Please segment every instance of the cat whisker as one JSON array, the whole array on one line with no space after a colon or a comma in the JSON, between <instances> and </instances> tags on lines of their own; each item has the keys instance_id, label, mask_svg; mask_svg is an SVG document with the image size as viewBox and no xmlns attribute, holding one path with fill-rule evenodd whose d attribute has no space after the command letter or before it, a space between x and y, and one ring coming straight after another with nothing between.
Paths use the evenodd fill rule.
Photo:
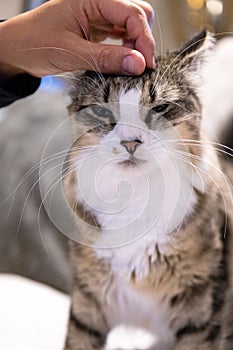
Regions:
<instances>
[{"instance_id":1,"label":"cat whisker","mask_svg":"<svg viewBox=\"0 0 233 350\"><path fill-rule=\"evenodd\" d=\"M69 171L64 174L59 174L53 179L53 183L43 196L42 200L38 209L37 216L37 223L39 231L43 241L43 236L41 228L40 219L40 213L42 209L42 208L45 204L45 202L50 194L51 197L50 198L51 200L53 193L56 189L56 186L66 177L75 170L73 169L69 169ZM50 202L48 206L46 206L47 211L50 217L51 201L50 199ZM54 181L55 179L55 183Z\"/></svg>"},{"instance_id":2,"label":"cat whisker","mask_svg":"<svg viewBox=\"0 0 233 350\"><path fill-rule=\"evenodd\" d=\"M90 65L90 63L87 59L80 55L70 50L64 48L52 46L42 46L40 47L33 47L25 49L20 50L23 51L28 52L32 51L48 50L55 50L59 51L64 52L70 55L80 59L89 65ZM64 69L64 67L62 67L56 66L56 68L63 70L68 70L68 68ZM83 51L84 52L88 52L86 49L82 48L79 49ZM92 67L95 72L95 68L93 65Z\"/></svg>"},{"instance_id":3,"label":"cat whisker","mask_svg":"<svg viewBox=\"0 0 233 350\"><path fill-rule=\"evenodd\" d=\"M155 80L153 84L151 90L153 94L155 92L155 88L157 85L161 71L161 69L158 65L158 67L156 67L156 75Z\"/></svg>"},{"instance_id":4,"label":"cat whisker","mask_svg":"<svg viewBox=\"0 0 233 350\"><path fill-rule=\"evenodd\" d=\"M188 46L186 47L177 54L176 55L172 60L170 64L168 64L168 65L164 72L161 76L159 81L156 82L156 85L155 85L154 86L154 91L156 88L156 86L159 83L163 80L164 76L169 73L169 71L175 63L180 61L180 57L193 46L199 42L200 42L203 40L201 39L197 40L195 41L197 42L193 42Z\"/></svg>"},{"instance_id":5,"label":"cat whisker","mask_svg":"<svg viewBox=\"0 0 233 350\"><path fill-rule=\"evenodd\" d=\"M228 156L231 157L233 156L233 149L221 143L214 142L206 140L199 140L185 139L181 139L179 140L168 140L164 141L168 144L169 143L173 143L179 145L195 146L204 147L211 149ZM217 147L214 146L219 146L219 148Z\"/></svg>"},{"instance_id":6,"label":"cat whisker","mask_svg":"<svg viewBox=\"0 0 233 350\"><path fill-rule=\"evenodd\" d=\"M27 170L27 171L18 182L16 186L15 187L5 199L0 203L0 207L4 205L5 203L11 199L11 202L9 207L8 212L5 218L5 222L9 217L10 213L11 212L15 197L16 194L19 189L28 178L34 174L35 174L36 177L38 171L41 167L46 165L50 162L58 159L69 151L65 150L49 156L43 160L41 160L34 165L34 166Z\"/></svg>"},{"instance_id":7,"label":"cat whisker","mask_svg":"<svg viewBox=\"0 0 233 350\"><path fill-rule=\"evenodd\" d=\"M75 12L70 4L66 2L66 5L72 13L76 19L80 26L84 35L85 39L86 39L90 49L90 55L92 59L95 66L95 70L98 75L100 78L103 85L105 86L105 79L104 79L99 66L96 59L95 60L95 55L89 40L89 38L79 18L77 13Z\"/></svg>"},{"instance_id":8,"label":"cat whisker","mask_svg":"<svg viewBox=\"0 0 233 350\"><path fill-rule=\"evenodd\" d=\"M230 181L220 168L217 165L213 164L213 162L208 159L207 163L217 171L226 184L231 194L231 188L232 190L233 186ZM203 161L203 157L196 155L195 155L191 153L178 150L174 152L180 155L183 155L184 157L188 157L192 159L198 160L199 161ZM206 175L208 174L205 170L199 167L202 171L206 173ZM231 195L232 200L233 200L233 196ZM197 166L196 164L195 166Z\"/></svg>"},{"instance_id":9,"label":"cat whisker","mask_svg":"<svg viewBox=\"0 0 233 350\"><path fill-rule=\"evenodd\" d=\"M225 196L223 190L223 189L211 175L203 169L194 164L190 161L187 160L186 156L187 156L185 152L185 157L182 153L180 156L180 152L176 152L176 154L175 156L179 159L183 161L194 168L198 173L199 176L201 172L211 180L209 181L212 181L218 189L221 195L223 201L225 217L225 222L224 235L224 239L226 234L227 220L227 215L228 209L226 203ZM228 187L232 187L232 186L229 180L226 176L219 168L212 164L211 165L218 171L220 171L222 178ZM193 158L194 155L189 153L188 152L188 156L192 158ZM233 197L231 194L231 200L233 204ZM231 192L231 188L229 188L230 194ZM200 158L202 157L197 157Z\"/></svg>"},{"instance_id":10,"label":"cat whisker","mask_svg":"<svg viewBox=\"0 0 233 350\"><path fill-rule=\"evenodd\" d=\"M179 107L185 111L189 112L189 110L184 106L173 100L166 99L166 101Z\"/></svg>"},{"instance_id":11,"label":"cat whisker","mask_svg":"<svg viewBox=\"0 0 233 350\"><path fill-rule=\"evenodd\" d=\"M83 79L85 79L85 85L91 88L93 85L97 87L95 88L101 89L103 88L103 84L96 80L89 77L84 76L86 77L76 75L73 73L59 73L57 76L66 82L71 81L76 82L79 84L81 84ZM74 84L70 83L70 86L65 89L66 90L67 90L69 94L72 94L72 90L74 89ZM86 94L81 94L80 92L80 97L86 97ZM88 81L89 79L89 83Z\"/></svg>"},{"instance_id":12,"label":"cat whisker","mask_svg":"<svg viewBox=\"0 0 233 350\"><path fill-rule=\"evenodd\" d=\"M19 220L16 231L15 236L15 240L16 240L18 235L20 226L22 222L22 220L25 210L28 199L35 187L39 184L42 179L57 168L61 167L62 165L64 168L64 164L71 162L68 160L55 165L56 166L54 166L47 170L40 176L38 178L33 184L30 189L26 197L22 206L21 214ZM60 174L59 175L60 177Z\"/></svg>"}]
</instances>

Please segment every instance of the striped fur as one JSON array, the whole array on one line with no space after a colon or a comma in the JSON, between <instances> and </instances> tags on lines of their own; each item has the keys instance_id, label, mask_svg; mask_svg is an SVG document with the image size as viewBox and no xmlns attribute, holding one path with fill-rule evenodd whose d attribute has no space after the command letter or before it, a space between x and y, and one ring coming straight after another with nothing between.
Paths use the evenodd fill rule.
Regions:
<instances>
[{"instance_id":1,"label":"striped fur","mask_svg":"<svg viewBox=\"0 0 233 350\"><path fill-rule=\"evenodd\" d=\"M140 77L104 76L89 72L78 78L71 92L72 103L69 109L72 116L75 139L70 159L71 167L64 180L64 186L68 201L79 219L85 224L86 245L71 241L70 254L73 270L73 286L71 311L65 350L113 350L115 345L109 345L108 335L121 327L140 328L151 334L154 341L145 350L230 350L232 339L231 305L232 295L231 253L232 239L232 200L230 190L222 172L230 164L217 155L203 134L201 127L202 106L200 101L201 81L200 67L205 63L214 40L206 33L202 33L181 50L158 58L155 71L145 71ZM116 228L128 223L146 199L137 167L138 163L145 171L149 185L160 184L157 169L146 165L151 162L148 155L141 150L146 144L161 165L170 162L168 152L180 152L176 165L185 164L185 170L180 172L181 184L177 182L174 169L164 170L167 200L157 221L144 235L135 235L137 239L119 247L108 246L104 249L99 247L110 224L119 236L124 228ZM104 169L97 185L106 197L112 195L110 182L126 178L136 182L135 198L127 207L116 214L106 213L106 208L96 201L94 193L87 193L87 199L94 202L95 208L81 196L81 188L93 188L89 180L96 167L102 165L97 161L101 154L103 139L107 145L102 152L115 161L114 165L110 164ZM158 135L169 135L171 129L173 136L178 133L177 144L166 153L161 142L155 150L153 137L157 140ZM85 179L79 178L83 157L92 151L95 157ZM175 187L180 186L186 191L186 184L191 190L187 202L181 195L177 197L177 207L172 206ZM129 224L128 235L132 234L148 223L142 214L142 226ZM146 213L149 221L155 211L155 207L151 205ZM136 350L137 346L125 347L123 338L121 349ZM132 146L140 162L132 161ZM172 210L177 211L174 221L168 215ZM170 227L165 219L172 221Z\"/></svg>"}]
</instances>

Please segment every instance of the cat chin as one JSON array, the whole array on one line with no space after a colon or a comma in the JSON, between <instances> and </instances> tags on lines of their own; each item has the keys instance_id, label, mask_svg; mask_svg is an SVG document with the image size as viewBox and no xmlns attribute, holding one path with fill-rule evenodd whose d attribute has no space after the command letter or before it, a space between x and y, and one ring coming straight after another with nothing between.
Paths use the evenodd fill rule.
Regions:
<instances>
[{"instance_id":1,"label":"cat chin","mask_svg":"<svg viewBox=\"0 0 233 350\"><path fill-rule=\"evenodd\" d=\"M148 256L154 259L154 252L148 252L149 247L158 244L160 248L164 247L169 244L172 232L185 221L193 211L196 203L196 195L192 189L198 185L192 167L178 159L174 159L173 155L167 152L160 152L149 159L144 160L142 152L139 158L126 155L118 156L113 158L109 157L109 152L97 152L86 158L82 165L77 158L75 175L77 180L76 199L86 210L93 213L102 230L102 234L97 243L96 247L111 248L97 252L98 257L110 259L114 269L123 271L126 276L134 270L139 279L148 273ZM116 252L115 247L122 247L130 243L130 247L123 248ZM145 264L140 261L146 257ZM131 260L135 262L132 267Z\"/></svg>"},{"instance_id":2,"label":"cat chin","mask_svg":"<svg viewBox=\"0 0 233 350\"><path fill-rule=\"evenodd\" d=\"M144 164L148 161L138 158L137 158L133 156L132 156L127 159L119 162L119 164L127 167L138 167L136 166Z\"/></svg>"}]
</instances>

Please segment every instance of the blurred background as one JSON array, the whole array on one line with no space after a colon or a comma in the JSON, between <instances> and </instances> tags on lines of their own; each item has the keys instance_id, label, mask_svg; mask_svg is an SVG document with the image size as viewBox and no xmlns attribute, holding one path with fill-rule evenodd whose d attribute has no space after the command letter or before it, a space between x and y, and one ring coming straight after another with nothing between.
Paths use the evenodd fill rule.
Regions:
<instances>
[{"instance_id":1,"label":"blurred background","mask_svg":"<svg viewBox=\"0 0 233 350\"><path fill-rule=\"evenodd\" d=\"M64 92L65 88L64 82L56 77L44 77L42 81L40 88L34 95L0 110L0 162L1 166L0 175L0 272L8 272L22 275L50 285L66 293L70 291L70 274L67 255L67 240L50 221L42 205L38 181L39 163L45 146L51 134L56 128L67 116L66 107L69 103L69 99ZM216 33L217 38L231 36L233 28L233 0L149 0L155 11L155 21L153 30L157 45L157 53L178 48L189 38L204 28L208 28ZM0 2L0 17L6 19L40 5L45 1L39 0L9 0ZM54 145L54 153L68 136L69 132L67 129L67 136L64 132Z\"/></svg>"},{"instance_id":2,"label":"blurred background","mask_svg":"<svg viewBox=\"0 0 233 350\"><path fill-rule=\"evenodd\" d=\"M53 294L49 296L38 287L29 286L25 281L25 289L17 278L9 281L9 274L23 276L42 283L64 293L70 293L71 277L68 259L68 252L67 239L51 222L41 201L41 196L38 182L39 176L39 165L46 145L54 131L67 117L66 108L69 102L64 81L56 77L47 77L42 79L41 87L34 95L0 110L0 307L2 316L0 320L0 347L8 350L16 348L20 350L33 349L44 350L61 349L64 336L69 304L68 298L64 300ZM156 53L177 49L189 38L204 28L214 31L217 39L232 36L233 26L233 0L149 0L155 11L155 21L153 30L157 45ZM0 18L6 19L44 3L40 0L0 0ZM52 153L56 153L65 146L70 136L68 129L64 128L58 134L53 143ZM24 314L18 321L12 328L12 316L17 322L16 315L9 313L8 301L10 297L10 309L17 310L19 315ZM39 337L34 335L35 329L39 329L44 335L47 331L49 336ZM18 300L19 294L23 309L18 310L19 305ZM32 317L30 310L34 309L36 304L38 306ZM29 323L32 337L28 337ZM233 62L232 55L226 62ZM6 344L1 342L5 335ZM22 320L28 320L23 327ZM53 332L56 327L59 336ZM15 332L9 336L9 329ZM55 203L61 211L60 203ZM223 75L219 74L218 83ZM36 346L34 339L39 340ZM17 294L11 294L15 289ZM20 338L23 345L19 345Z\"/></svg>"},{"instance_id":3,"label":"blurred background","mask_svg":"<svg viewBox=\"0 0 233 350\"><path fill-rule=\"evenodd\" d=\"M38 184L39 163L45 146L50 136L56 128L67 116L66 107L69 103L69 99L64 92L65 88L64 82L56 77L47 77L42 79L41 87L34 95L0 110L0 162L1 166L0 175L0 272L16 273L50 285L66 293L70 291L70 272L68 263L67 242L65 238L50 221L41 203L40 190ZM157 45L157 53L178 48L191 36L205 28L215 32L218 39L223 37L232 35L233 25L233 0L149 0L155 11L155 21L153 30ZM9 0L0 2L0 17L6 19L42 4L43 0ZM65 139L69 137L69 130L67 134L63 133L54 145L54 154Z\"/></svg>"},{"instance_id":4,"label":"blurred background","mask_svg":"<svg viewBox=\"0 0 233 350\"><path fill-rule=\"evenodd\" d=\"M221 35L231 32L233 28L233 0L149 0L155 10L156 16L155 20L154 33L159 47L164 49L164 50L176 48L189 37L189 36L205 27ZM46 1L38 0L9 0L0 2L0 8L1 18L9 18L21 12L40 5Z\"/></svg>"}]
</instances>

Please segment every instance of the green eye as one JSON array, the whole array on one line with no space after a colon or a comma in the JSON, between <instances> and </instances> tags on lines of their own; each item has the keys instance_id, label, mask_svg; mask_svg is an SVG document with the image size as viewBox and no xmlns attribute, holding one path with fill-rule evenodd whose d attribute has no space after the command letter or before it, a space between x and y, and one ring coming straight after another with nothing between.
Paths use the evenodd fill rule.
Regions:
<instances>
[{"instance_id":1,"label":"green eye","mask_svg":"<svg viewBox=\"0 0 233 350\"><path fill-rule=\"evenodd\" d=\"M113 120L113 115L111 111L99 105L94 105L92 106L91 107L92 111L99 117L107 118L111 120L112 118Z\"/></svg>"},{"instance_id":2,"label":"green eye","mask_svg":"<svg viewBox=\"0 0 233 350\"><path fill-rule=\"evenodd\" d=\"M151 123L153 114L162 114L162 113L167 111L169 107L169 103L165 103L154 107L151 109L150 110L147 115L145 121L145 123L149 125Z\"/></svg>"},{"instance_id":3,"label":"green eye","mask_svg":"<svg viewBox=\"0 0 233 350\"><path fill-rule=\"evenodd\" d=\"M168 109L169 105L169 103L166 103L159 105L152 108L152 111L156 113L160 113L164 112Z\"/></svg>"}]
</instances>

